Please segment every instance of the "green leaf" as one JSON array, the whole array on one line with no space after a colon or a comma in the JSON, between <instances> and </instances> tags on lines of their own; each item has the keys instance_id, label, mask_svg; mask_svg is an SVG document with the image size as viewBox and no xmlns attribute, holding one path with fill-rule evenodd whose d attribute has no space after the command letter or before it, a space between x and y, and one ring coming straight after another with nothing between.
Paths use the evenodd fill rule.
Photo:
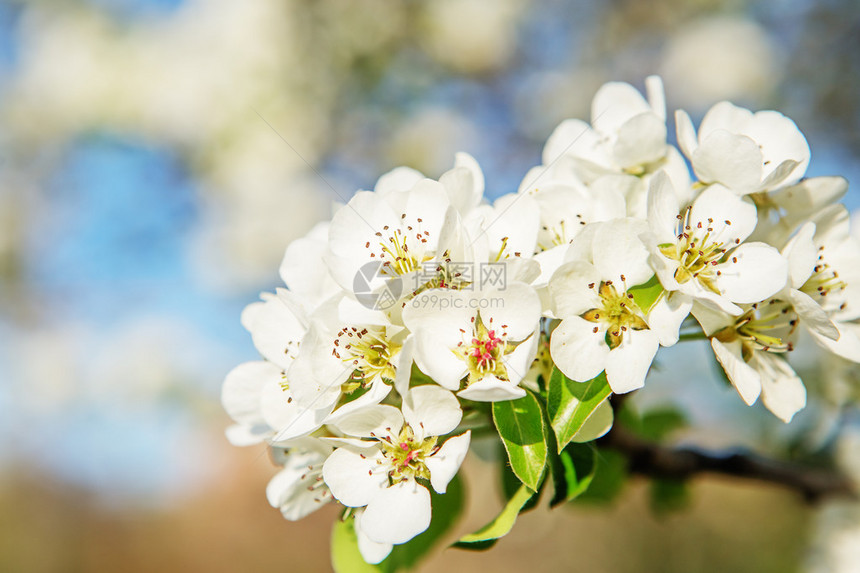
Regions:
<instances>
[{"instance_id":1,"label":"green leaf","mask_svg":"<svg viewBox=\"0 0 860 573\"><path fill-rule=\"evenodd\" d=\"M525 397L515 400L494 402L492 406L493 420L502 439L513 471L520 480L533 491L537 491L545 470L547 458L547 432L539 402L530 392Z\"/></svg>"},{"instance_id":2,"label":"green leaf","mask_svg":"<svg viewBox=\"0 0 860 573\"><path fill-rule=\"evenodd\" d=\"M389 572L413 570L418 562L430 552L452 528L463 511L465 499L465 489L459 476L455 476L448 486L445 494L438 494L430 488L431 493L432 513L431 523L426 530L405 544L395 546L387 559L382 563Z\"/></svg>"},{"instance_id":3,"label":"green leaf","mask_svg":"<svg viewBox=\"0 0 860 573\"><path fill-rule=\"evenodd\" d=\"M569 379L559 370L555 368L551 376L547 400L547 410L551 425L556 437L559 451L563 450L598 407L611 393L604 372L588 382L577 382Z\"/></svg>"},{"instance_id":4,"label":"green leaf","mask_svg":"<svg viewBox=\"0 0 860 573\"><path fill-rule=\"evenodd\" d=\"M464 549L479 550L487 549L495 544L497 540L510 532L521 510L535 494L526 485L522 485L496 518L485 526L474 533L463 536L453 546Z\"/></svg>"},{"instance_id":5,"label":"green leaf","mask_svg":"<svg viewBox=\"0 0 860 573\"><path fill-rule=\"evenodd\" d=\"M664 290L655 274L647 282L628 288L627 293L633 295L633 299L642 311L647 314L663 292Z\"/></svg>"},{"instance_id":6,"label":"green leaf","mask_svg":"<svg viewBox=\"0 0 860 573\"><path fill-rule=\"evenodd\" d=\"M500 473L502 485L502 491L505 503L511 500L523 485L519 478L513 472L506 457L503 453L500 459ZM547 480L542 480L538 490L534 496L520 509L520 514L532 509L537 506L540 497ZM551 447L548 447L548 452L552 451ZM499 447L503 449L501 443Z\"/></svg>"},{"instance_id":7,"label":"green leaf","mask_svg":"<svg viewBox=\"0 0 860 573\"><path fill-rule=\"evenodd\" d=\"M549 507L554 507L577 497L587 490L591 483L597 467L597 448L592 445L580 444L569 444L560 454L551 456L551 465L555 492Z\"/></svg>"},{"instance_id":8,"label":"green leaf","mask_svg":"<svg viewBox=\"0 0 860 573\"><path fill-rule=\"evenodd\" d=\"M593 477L587 489L578 496L577 502L606 503L612 501L621 491L626 482L629 473L627 467L627 458L616 450L595 448L596 465Z\"/></svg>"},{"instance_id":9,"label":"green leaf","mask_svg":"<svg viewBox=\"0 0 860 573\"><path fill-rule=\"evenodd\" d=\"M590 442L603 436L611 429L614 422L614 411L608 399L602 402L597 406L592 415L588 417L582 426L572 438L571 442L582 443Z\"/></svg>"},{"instance_id":10,"label":"green leaf","mask_svg":"<svg viewBox=\"0 0 860 573\"><path fill-rule=\"evenodd\" d=\"M337 520L334 525L331 540L331 553L332 567L336 573L380 573L386 570L380 565L372 565L365 562L358 549L356 533L354 529L354 519L350 517L344 521Z\"/></svg>"},{"instance_id":11,"label":"green leaf","mask_svg":"<svg viewBox=\"0 0 860 573\"><path fill-rule=\"evenodd\" d=\"M335 573L393 573L399 571L412 570L422 558L426 556L451 529L463 511L465 496L464 486L458 475L448 485L446 494L438 494L431 490L432 518L428 529L404 544L394 546L390 555L378 565L367 564L362 558L358 548L353 518L336 522L333 530L331 543L332 563Z\"/></svg>"}]
</instances>

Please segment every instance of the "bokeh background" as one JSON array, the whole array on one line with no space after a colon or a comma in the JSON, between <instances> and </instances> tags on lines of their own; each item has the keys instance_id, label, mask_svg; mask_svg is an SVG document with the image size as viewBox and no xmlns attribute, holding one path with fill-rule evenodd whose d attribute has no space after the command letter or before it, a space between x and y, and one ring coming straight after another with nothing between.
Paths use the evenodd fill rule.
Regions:
<instances>
[{"instance_id":1,"label":"bokeh background","mask_svg":"<svg viewBox=\"0 0 860 573\"><path fill-rule=\"evenodd\" d=\"M379 174L404 163L437 177L461 150L473 154L484 168L491 198L514 191L555 125L567 117L589 118L590 100L603 81L626 80L641 88L647 74L663 75L670 109L685 108L696 119L721 98L755 109L778 109L795 120L813 147L809 175L839 174L860 182L860 4L852 0L779 0L751 4L737 0L616 0L612 1L440 0L434 1L350 0L0 0L0 571L327 571L328 535L336 510L332 506L298 523L288 523L265 502L264 487L275 471L262 447L242 450L227 445L219 399L222 378L234 365L258 356L238 320L242 307L278 285L277 268L287 243L327 216L331 203L372 185ZM612 505L525 513L515 531L487 555L447 550L428 560L423 569L521 571L797 571L807 566L820 515L788 491L707 477L694 483L684 511L653 515L645 483L633 480ZM818 422L805 412L791 431L757 408L750 409L713 381L706 349L692 346L682 363L660 371L636 400L647 405L681 405L696 424L679 439L715 447L739 446L779 453ZM482 525L500 505L494 467L474 457L464 469L471 502L457 533ZM856 187L845 200L851 210L860 206Z\"/></svg>"}]
</instances>

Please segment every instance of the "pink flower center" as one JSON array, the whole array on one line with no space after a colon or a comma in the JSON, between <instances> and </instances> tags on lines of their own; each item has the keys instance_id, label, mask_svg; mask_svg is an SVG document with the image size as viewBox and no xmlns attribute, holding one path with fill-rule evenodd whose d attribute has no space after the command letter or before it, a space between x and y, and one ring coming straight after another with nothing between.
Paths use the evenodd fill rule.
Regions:
<instances>
[{"instance_id":1,"label":"pink flower center","mask_svg":"<svg viewBox=\"0 0 860 573\"><path fill-rule=\"evenodd\" d=\"M479 368L487 368L495 358L498 347L502 344L502 340L495 335L495 330L490 330L486 333L486 337L482 339L476 338L472 338L472 346L470 354L476 361Z\"/></svg>"}]
</instances>

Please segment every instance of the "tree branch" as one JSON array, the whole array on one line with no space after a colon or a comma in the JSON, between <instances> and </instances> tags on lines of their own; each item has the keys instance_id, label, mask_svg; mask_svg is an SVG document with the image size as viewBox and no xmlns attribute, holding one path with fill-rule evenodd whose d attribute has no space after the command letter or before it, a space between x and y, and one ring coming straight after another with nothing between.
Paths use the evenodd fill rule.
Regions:
<instances>
[{"instance_id":1,"label":"tree branch","mask_svg":"<svg viewBox=\"0 0 860 573\"><path fill-rule=\"evenodd\" d=\"M626 455L629 461L629 469L632 473L653 477L684 481L698 474L706 473L727 475L776 484L795 490L802 495L807 502L815 502L827 497L835 496L856 497L857 493L849 480L844 476L834 472L765 458L751 453L737 453L722 455L689 449L674 449L644 440L616 423L608 434L596 442L601 446L612 448Z\"/></svg>"}]
</instances>

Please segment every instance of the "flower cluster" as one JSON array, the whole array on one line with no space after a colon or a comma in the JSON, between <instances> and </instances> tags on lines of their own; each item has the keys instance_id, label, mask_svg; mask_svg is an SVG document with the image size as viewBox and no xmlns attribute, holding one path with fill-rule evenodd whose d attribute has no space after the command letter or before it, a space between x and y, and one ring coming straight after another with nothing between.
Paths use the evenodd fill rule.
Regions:
<instances>
[{"instance_id":1,"label":"flower cluster","mask_svg":"<svg viewBox=\"0 0 860 573\"><path fill-rule=\"evenodd\" d=\"M556 128L543 150L542 164L528 171L517 193L486 202L483 173L472 156L458 153L454 166L436 181L403 166L382 176L372 191L359 191L327 221L288 247L279 272L286 286L248 306L241 317L263 359L237 366L224 381L223 404L236 423L227 434L234 445L266 443L284 469L269 483L268 498L290 520L299 519L332 500L350 509L361 555L372 564L428 528L432 514L430 489L443 495L469 449L471 431L490 415L501 434L501 403L536 398L552 420L560 446L601 436L612 422L611 409L595 407L591 424L561 420L546 399L551 377L578 383L603 378L608 393L625 393L642 387L658 349L689 339L707 339L728 378L748 405L761 398L766 407L787 423L806 403L806 390L786 357L802 340L814 340L823 350L860 362L860 296L860 244L849 234L847 210L837 202L848 185L841 177L804 178L811 151L793 121L775 111L752 112L725 102L713 106L696 129L685 111L675 113L679 149L668 143L663 88L659 77L646 80L647 98L627 83L607 83L593 99L591 124L569 119ZM513 471L528 484L512 456Z\"/></svg>"}]
</instances>

